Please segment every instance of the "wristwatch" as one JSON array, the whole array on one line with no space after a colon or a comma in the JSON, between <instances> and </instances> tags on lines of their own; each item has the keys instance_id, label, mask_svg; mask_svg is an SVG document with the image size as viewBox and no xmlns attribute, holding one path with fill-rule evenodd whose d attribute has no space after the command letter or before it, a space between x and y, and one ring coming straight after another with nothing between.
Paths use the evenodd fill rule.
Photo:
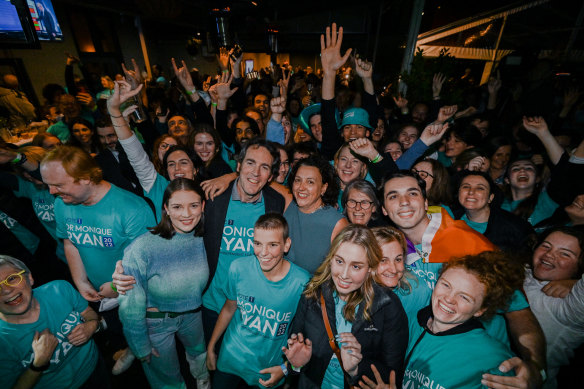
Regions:
<instances>
[{"instance_id":1,"label":"wristwatch","mask_svg":"<svg viewBox=\"0 0 584 389\"><path fill-rule=\"evenodd\" d=\"M44 365L38 367L34 365L34 360L29 366L29 367L32 371L39 372L43 372L47 370L50 366L50 361L48 362Z\"/></svg>"}]
</instances>

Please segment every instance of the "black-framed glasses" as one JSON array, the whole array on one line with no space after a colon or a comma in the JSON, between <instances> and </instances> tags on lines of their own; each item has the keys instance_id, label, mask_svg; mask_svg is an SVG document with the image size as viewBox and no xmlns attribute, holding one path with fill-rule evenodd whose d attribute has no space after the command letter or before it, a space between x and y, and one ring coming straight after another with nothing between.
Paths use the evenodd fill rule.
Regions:
<instances>
[{"instance_id":1,"label":"black-framed glasses","mask_svg":"<svg viewBox=\"0 0 584 389\"><path fill-rule=\"evenodd\" d=\"M423 170L419 170L412 168L411 171L419 176L420 178L425 179L428 177L434 178L433 174Z\"/></svg>"},{"instance_id":2,"label":"black-framed glasses","mask_svg":"<svg viewBox=\"0 0 584 389\"><path fill-rule=\"evenodd\" d=\"M361 208L361 209L366 210L370 208L372 206L373 202L368 200L356 201L351 199L347 201L347 207L351 208L352 209L357 207L357 204L359 204Z\"/></svg>"},{"instance_id":3,"label":"black-framed glasses","mask_svg":"<svg viewBox=\"0 0 584 389\"><path fill-rule=\"evenodd\" d=\"M19 285L22 281L23 280L23 276L22 276L25 272L25 270L21 270L20 272L9 275L6 279L0 282L0 290L4 284L10 287L14 287Z\"/></svg>"}]
</instances>

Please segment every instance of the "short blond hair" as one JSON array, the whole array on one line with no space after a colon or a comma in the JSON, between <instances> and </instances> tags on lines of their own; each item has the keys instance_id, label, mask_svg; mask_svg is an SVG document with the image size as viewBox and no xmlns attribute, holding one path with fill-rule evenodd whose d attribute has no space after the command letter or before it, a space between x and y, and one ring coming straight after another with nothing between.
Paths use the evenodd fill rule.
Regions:
<instances>
[{"instance_id":1,"label":"short blond hair","mask_svg":"<svg viewBox=\"0 0 584 389\"><path fill-rule=\"evenodd\" d=\"M67 174L73 178L75 182L86 179L95 184L97 184L103 180L103 173L97 162L85 151L75 146L63 145L57 147L49 152L42 160L41 165L51 162L60 162Z\"/></svg>"}]
</instances>

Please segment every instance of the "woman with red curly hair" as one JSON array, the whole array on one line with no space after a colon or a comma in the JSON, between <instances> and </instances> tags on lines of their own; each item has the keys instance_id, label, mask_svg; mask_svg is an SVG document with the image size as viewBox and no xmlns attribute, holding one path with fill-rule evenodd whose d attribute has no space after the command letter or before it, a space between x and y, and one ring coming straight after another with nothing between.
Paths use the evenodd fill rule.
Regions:
<instances>
[{"instance_id":1,"label":"woman with red curly hair","mask_svg":"<svg viewBox=\"0 0 584 389\"><path fill-rule=\"evenodd\" d=\"M489 336L478 319L491 317L500 309L504 308L515 290L523 284L523 274L521 265L513 263L506 255L500 252L485 252L478 254L455 259L444 265L432 295L431 304L418 312L417 317L409 317L410 333L403 387L426 387L430 381L434 388L483 388L481 381L484 373L504 375L497 369L501 362L513 356L507 346Z\"/></svg>"}]
</instances>

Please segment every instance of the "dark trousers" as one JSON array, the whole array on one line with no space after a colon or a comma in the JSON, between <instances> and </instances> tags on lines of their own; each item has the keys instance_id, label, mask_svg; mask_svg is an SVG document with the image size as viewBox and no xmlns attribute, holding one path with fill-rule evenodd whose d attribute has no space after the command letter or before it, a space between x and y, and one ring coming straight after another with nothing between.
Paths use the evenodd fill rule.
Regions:
<instances>
[{"instance_id":1,"label":"dark trousers","mask_svg":"<svg viewBox=\"0 0 584 389\"><path fill-rule=\"evenodd\" d=\"M260 388L260 386L250 386L239 376L217 370L216 370L213 377L212 386L214 388L226 388L249 389L253 389ZM274 388L280 388L280 386Z\"/></svg>"}]
</instances>

